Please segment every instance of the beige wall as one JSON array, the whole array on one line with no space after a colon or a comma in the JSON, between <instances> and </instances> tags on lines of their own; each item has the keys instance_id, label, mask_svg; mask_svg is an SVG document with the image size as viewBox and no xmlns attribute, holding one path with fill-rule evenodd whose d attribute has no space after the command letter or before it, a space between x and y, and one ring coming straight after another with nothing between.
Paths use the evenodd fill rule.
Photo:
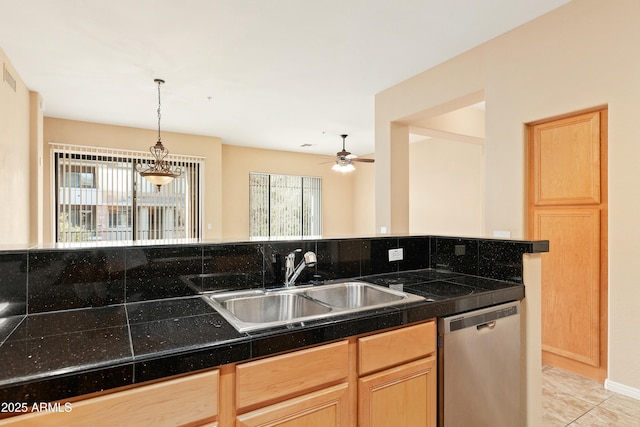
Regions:
<instances>
[{"instance_id":1,"label":"beige wall","mask_svg":"<svg viewBox=\"0 0 640 427\"><path fill-rule=\"evenodd\" d=\"M331 158L291 152L222 145L222 158L223 170L222 174L223 190L222 202L223 208L223 239L228 240L246 240L249 236L249 192L248 177L250 172L271 173L322 177L323 195L322 205L323 225L323 236L328 237L351 236L354 228L353 203L354 174L342 174L331 170ZM357 168L365 168L369 165L364 165Z\"/></svg>"},{"instance_id":2,"label":"beige wall","mask_svg":"<svg viewBox=\"0 0 640 427\"><path fill-rule=\"evenodd\" d=\"M413 234L430 234L468 236L483 236L483 227L484 149L482 144L477 144L432 138L410 144L409 206L409 231Z\"/></svg>"},{"instance_id":3,"label":"beige wall","mask_svg":"<svg viewBox=\"0 0 640 427\"><path fill-rule=\"evenodd\" d=\"M0 234L2 242L19 245L32 243L30 235L30 140L30 95L29 91L3 51L0 48L0 61L10 74L16 81L16 92L4 79L3 67L0 71L0 183L0 198L4 208L0 210Z\"/></svg>"},{"instance_id":4,"label":"beige wall","mask_svg":"<svg viewBox=\"0 0 640 427\"><path fill-rule=\"evenodd\" d=\"M43 100L40 94L36 92L30 92L30 169L29 173L30 179L30 243L35 244L41 244L44 240L43 231L44 215L43 217L44 209L43 200L44 196L43 177L43 165L44 161L43 152L44 148L42 143L43 139L43 127L44 123L43 108Z\"/></svg>"},{"instance_id":5,"label":"beige wall","mask_svg":"<svg viewBox=\"0 0 640 427\"><path fill-rule=\"evenodd\" d=\"M429 138L410 143L409 180L409 232L413 234L433 234L467 236L484 236L484 162L485 111L477 107L468 107L435 116L417 114L402 123L408 125L414 139L421 135Z\"/></svg>"},{"instance_id":6,"label":"beige wall","mask_svg":"<svg viewBox=\"0 0 640 427\"><path fill-rule=\"evenodd\" d=\"M521 398L522 419L527 421L523 425L533 427L542 426L542 383L541 368L542 364L541 343L541 328L531 327L529 326L541 324L541 304L542 297L541 282L542 254L523 254L523 279L526 289L526 297L521 303L521 379L523 384Z\"/></svg>"},{"instance_id":7,"label":"beige wall","mask_svg":"<svg viewBox=\"0 0 640 427\"><path fill-rule=\"evenodd\" d=\"M609 105L609 316L609 364L608 387L640 398L640 350L638 304L640 272L636 266L640 253L640 227L636 226L640 213L640 199L637 195L640 181L640 128L637 121L640 113L640 57L637 53L640 42L640 27L636 19L640 14L640 3L636 0L618 0L611 2L580 0L569 4L385 91L376 96L376 157L390 150L390 123L419 112L435 114L459 104L464 104L476 94L483 93L486 100L485 231L490 234L494 230L510 230L513 237L523 237L526 229L525 207L525 123L601 105ZM407 171L391 170L390 163L377 162L376 171L376 223L386 220L390 210L389 177Z\"/></svg>"},{"instance_id":8,"label":"beige wall","mask_svg":"<svg viewBox=\"0 0 640 427\"><path fill-rule=\"evenodd\" d=\"M353 236L372 236L376 234L375 219L375 162L362 165L356 164L356 170L354 174L353 203ZM365 156L360 156L366 158L376 158L373 154Z\"/></svg>"},{"instance_id":9,"label":"beige wall","mask_svg":"<svg viewBox=\"0 0 640 427\"><path fill-rule=\"evenodd\" d=\"M412 133L421 134L419 130L432 130L436 132L427 132L429 137L432 133L436 135L433 137L442 136L439 132L449 133L452 137L456 137L463 142L479 139L484 143L485 133L485 111L480 107L466 107L433 117L427 116L420 120L416 118L408 123L410 125Z\"/></svg>"},{"instance_id":10,"label":"beige wall","mask_svg":"<svg viewBox=\"0 0 640 427\"><path fill-rule=\"evenodd\" d=\"M172 153L205 156L205 214L204 227L205 239L244 240L249 239L248 172L262 172L316 176L323 176L323 235L329 237L354 235L353 186L356 173L345 175L331 171L331 158L305 154L223 145L219 138L174 133L162 131L163 143ZM44 207L44 229L45 241L50 241L52 219L50 205L50 153L48 143L52 142L140 150L147 150L155 141L157 131L52 118L46 117L44 121ZM373 192L373 180L369 180L369 193ZM366 170L372 166L364 165L357 168ZM374 216L369 212L369 218Z\"/></svg>"},{"instance_id":11,"label":"beige wall","mask_svg":"<svg viewBox=\"0 0 640 427\"><path fill-rule=\"evenodd\" d=\"M43 177L44 185L43 215L44 242L52 242L52 221L50 168L51 164L51 153L49 147L49 142L145 151L157 141L157 130L151 130L59 119L46 117L44 121L44 145L43 149L44 157ZM208 240L220 238L222 234L222 196L221 143L220 138L168 132L162 131L163 143L171 153L177 154L201 156L205 157L204 210L204 238Z\"/></svg>"}]
</instances>

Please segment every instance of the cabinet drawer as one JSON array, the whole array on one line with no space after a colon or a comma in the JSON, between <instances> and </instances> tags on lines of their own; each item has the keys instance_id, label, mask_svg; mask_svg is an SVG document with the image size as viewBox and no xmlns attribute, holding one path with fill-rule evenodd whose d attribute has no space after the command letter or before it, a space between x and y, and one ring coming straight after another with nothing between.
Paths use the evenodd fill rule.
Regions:
<instances>
[{"instance_id":1,"label":"cabinet drawer","mask_svg":"<svg viewBox=\"0 0 640 427\"><path fill-rule=\"evenodd\" d=\"M359 374L363 375L423 357L436 352L436 325L434 320L424 323L358 339L358 350Z\"/></svg>"},{"instance_id":2,"label":"cabinet drawer","mask_svg":"<svg viewBox=\"0 0 640 427\"><path fill-rule=\"evenodd\" d=\"M237 427L284 426L324 426L348 427L350 422L349 388L347 382L330 387L281 402L238 416L236 424Z\"/></svg>"},{"instance_id":3,"label":"cabinet drawer","mask_svg":"<svg viewBox=\"0 0 640 427\"><path fill-rule=\"evenodd\" d=\"M282 355L263 359L238 365L236 371L236 396L237 408L239 412L259 403L271 401L307 392L331 383L335 383L348 378L348 340L338 342Z\"/></svg>"},{"instance_id":4,"label":"cabinet drawer","mask_svg":"<svg viewBox=\"0 0 640 427\"><path fill-rule=\"evenodd\" d=\"M219 371L215 370L123 391L75 402L70 412L32 413L11 418L0 421L0 425L21 427L34 426L89 426L94 425L129 426L136 427L145 425L162 426L175 426L189 424L203 424L214 421L218 414L218 391Z\"/></svg>"}]
</instances>

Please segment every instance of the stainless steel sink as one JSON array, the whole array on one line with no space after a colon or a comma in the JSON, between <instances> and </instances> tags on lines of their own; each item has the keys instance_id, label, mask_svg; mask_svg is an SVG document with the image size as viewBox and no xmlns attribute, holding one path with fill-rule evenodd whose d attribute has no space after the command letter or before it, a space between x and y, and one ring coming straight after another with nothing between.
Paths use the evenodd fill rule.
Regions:
<instances>
[{"instance_id":1,"label":"stainless steel sink","mask_svg":"<svg viewBox=\"0 0 640 427\"><path fill-rule=\"evenodd\" d=\"M280 293L276 294L271 294L240 298L235 298L224 301L223 306L240 320L247 323L267 323L283 321L288 321L299 318L319 315L331 312L331 308L304 297L299 294L291 293Z\"/></svg>"},{"instance_id":2,"label":"stainless steel sink","mask_svg":"<svg viewBox=\"0 0 640 427\"><path fill-rule=\"evenodd\" d=\"M376 286L358 282L349 282L335 285L327 285L315 288L305 291L305 295L316 300L336 308L347 309L355 309L365 307L378 306L397 302L406 298L406 294L393 293L387 288L380 288Z\"/></svg>"},{"instance_id":3,"label":"stainless steel sink","mask_svg":"<svg viewBox=\"0 0 640 427\"><path fill-rule=\"evenodd\" d=\"M303 287L283 288L275 290L247 290L231 292L204 294L204 299L211 305L240 332L267 328L300 322L320 319L382 307L409 303L424 300L422 297L359 281L351 281L311 287Z\"/></svg>"}]
</instances>

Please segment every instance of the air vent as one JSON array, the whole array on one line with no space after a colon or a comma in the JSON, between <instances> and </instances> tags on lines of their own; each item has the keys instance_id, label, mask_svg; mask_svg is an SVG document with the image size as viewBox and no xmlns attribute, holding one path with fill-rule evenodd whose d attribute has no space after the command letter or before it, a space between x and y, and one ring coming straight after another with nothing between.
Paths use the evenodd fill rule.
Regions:
<instances>
[{"instance_id":1,"label":"air vent","mask_svg":"<svg viewBox=\"0 0 640 427\"><path fill-rule=\"evenodd\" d=\"M16 81L12 75L9 72L6 67L6 64L3 63L3 81L7 82L7 83L14 91L15 93L16 89Z\"/></svg>"}]
</instances>

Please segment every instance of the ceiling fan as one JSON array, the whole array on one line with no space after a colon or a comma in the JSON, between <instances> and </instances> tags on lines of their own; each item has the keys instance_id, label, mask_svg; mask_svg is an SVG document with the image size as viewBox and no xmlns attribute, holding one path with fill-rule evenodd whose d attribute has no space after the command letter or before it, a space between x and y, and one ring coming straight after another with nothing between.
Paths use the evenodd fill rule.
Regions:
<instances>
[{"instance_id":1,"label":"ceiling fan","mask_svg":"<svg viewBox=\"0 0 640 427\"><path fill-rule=\"evenodd\" d=\"M336 157L334 167L333 165L332 170L342 172L344 173L353 171L355 168L352 162L374 163L375 159L359 158L358 157L345 150L345 141L348 134L342 134L342 151L336 153Z\"/></svg>"}]
</instances>

